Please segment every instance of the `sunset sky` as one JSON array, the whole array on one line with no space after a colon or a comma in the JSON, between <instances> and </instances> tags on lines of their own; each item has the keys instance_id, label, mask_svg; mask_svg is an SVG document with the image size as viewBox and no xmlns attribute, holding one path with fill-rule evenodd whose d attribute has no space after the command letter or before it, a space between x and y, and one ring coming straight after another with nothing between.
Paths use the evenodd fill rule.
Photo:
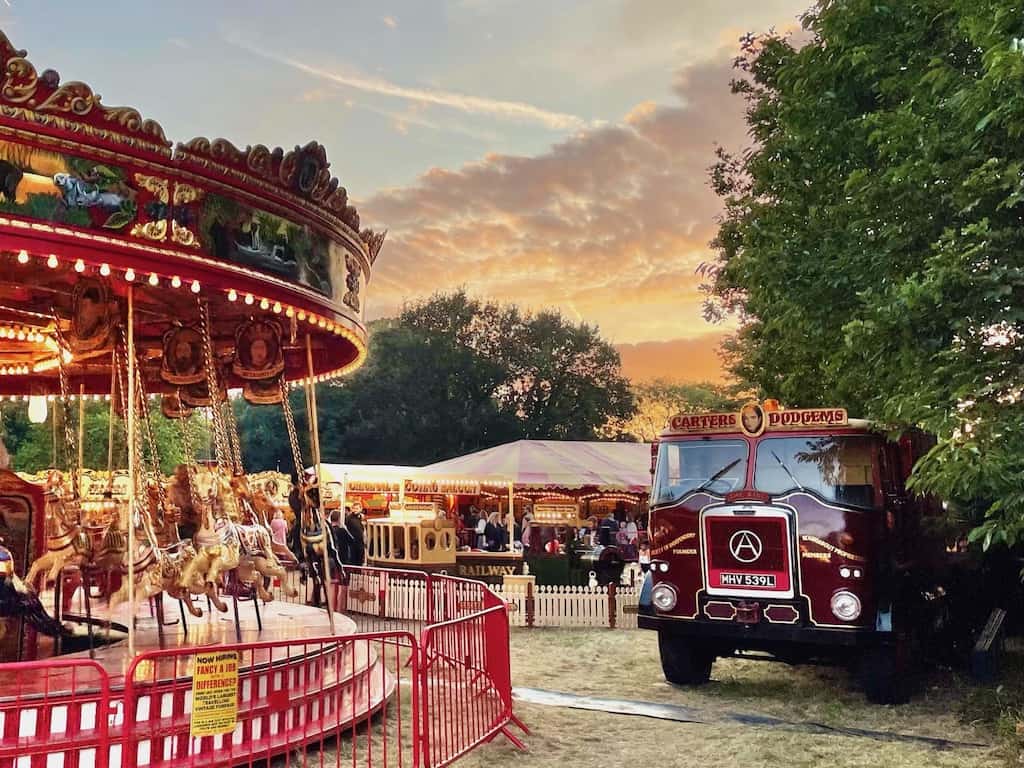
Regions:
<instances>
[{"instance_id":1,"label":"sunset sky","mask_svg":"<svg viewBox=\"0 0 1024 768\"><path fill-rule=\"evenodd\" d=\"M741 101L727 91L737 38L746 31L791 27L810 0L379 0L372 2L238 0L108 3L3 0L0 24L14 45L27 49L36 69L55 68L67 79L87 81L110 105L129 104L159 121L174 142L200 135L289 148L315 138L327 147L333 170L355 200L366 225L391 230L369 285L369 316L392 314L403 302L455 287L533 308L556 307L570 318L598 324L604 336L622 347L626 372L640 379L659 375L692 380L718 375L714 348L726 329L703 322L695 267L709 258L718 204L705 179L716 142L733 149L746 144Z\"/></svg>"}]
</instances>

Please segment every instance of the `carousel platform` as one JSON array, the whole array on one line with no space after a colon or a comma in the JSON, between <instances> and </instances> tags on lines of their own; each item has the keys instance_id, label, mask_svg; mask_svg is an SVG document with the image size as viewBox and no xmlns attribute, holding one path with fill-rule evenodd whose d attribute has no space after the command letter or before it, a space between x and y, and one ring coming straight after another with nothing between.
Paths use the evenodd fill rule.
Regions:
<instances>
[{"instance_id":1,"label":"carousel platform","mask_svg":"<svg viewBox=\"0 0 1024 768\"><path fill-rule=\"evenodd\" d=\"M251 601L239 601L240 643L237 638L233 612L204 611L202 619L189 616L186 633L173 601L165 600L164 626L160 628L148 605L139 606L135 634L136 657L129 656L126 640L117 641L89 651L62 655L38 663L31 673L0 673L0 766L20 765L19 756L39 757L38 765L111 766L172 766L186 760L189 766L236 766L285 753L344 733L369 719L386 705L397 689L397 679L381 659L377 642L345 638L357 634L356 623L337 613L333 635L325 611L297 604L272 602L261 606L262 631ZM215 736L192 736L190 729L193 691L192 667L195 653L215 650L239 651L236 727L232 732ZM125 609L108 618L115 626L128 624ZM106 729L100 726L106 709Z\"/></svg>"}]
</instances>

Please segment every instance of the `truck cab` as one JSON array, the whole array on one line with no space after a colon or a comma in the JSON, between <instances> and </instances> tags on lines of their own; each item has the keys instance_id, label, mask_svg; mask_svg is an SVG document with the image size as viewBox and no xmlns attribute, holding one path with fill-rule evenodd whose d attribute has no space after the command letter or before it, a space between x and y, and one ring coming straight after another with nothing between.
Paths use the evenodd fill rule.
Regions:
<instances>
[{"instance_id":1,"label":"truck cab","mask_svg":"<svg viewBox=\"0 0 1024 768\"><path fill-rule=\"evenodd\" d=\"M929 446L917 435L893 442L865 421L850 419L842 408L783 410L773 403L748 403L738 412L674 416L657 442L650 512L651 565L639 619L640 627L657 631L665 678L678 685L707 682L715 658L740 654L794 663L823 660L860 662L869 699L888 702L903 700L908 694L906 672L921 626L933 626L934 598L944 593L937 580L948 547L941 537L928 538L920 521L942 510L934 501L907 493L904 483L918 454Z\"/></svg>"}]
</instances>

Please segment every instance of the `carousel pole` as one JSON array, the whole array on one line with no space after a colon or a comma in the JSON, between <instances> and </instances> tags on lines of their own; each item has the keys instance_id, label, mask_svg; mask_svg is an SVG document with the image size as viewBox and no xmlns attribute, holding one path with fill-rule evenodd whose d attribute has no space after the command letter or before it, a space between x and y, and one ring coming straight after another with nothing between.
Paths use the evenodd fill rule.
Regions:
<instances>
[{"instance_id":1,"label":"carousel pole","mask_svg":"<svg viewBox=\"0 0 1024 768\"><path fill-rule=\"evenodd\" d=\"M79 392L78 433L78 464L77 468L78 474L78 485L81 490L84 477L84 415L85 387L84 383L80 383Z\"/></svg>"},{"instance_id":2,"label":"carousel pole","mask_svg":"<svg viewBox=\"0 0 1024 768\"><path fill-rule=\"evenodd\" d=\"M127 533L128 545L127 568L129 617L127 624L129 658L135 658L135 635L134 630L136 606L135 601L135 584L134 561L135 550L134 521L136 486L136 443L135 439L136 383L136 362L134 340L134 305L133 286L129 284L127 288L127 380L128 396L126 401L128 468L129 475L128 492L128 529Z\"/></svg>"},{"instance_id":3,"label":"carousel pole","mask_svg":"<svg viewBox=\"0 0 1024 768\"><path fill-rule=\"evenodd\" d=\"M117 377L117 356L113 351L111 354L111 371L110 404L108 419L107 471L108 477L107 479L108 485L112 490L112 485L114 438L115 404Z\"/></svg>"},{"instance_id":4,"label":"carousel pole","mask_svg":"<svg viewBox=\"0 0 1024 768\"><path fill-rule=\"evenodd\" d=\"M514 527L515 523L514 514L514 482L508 482L508 518L506 522L508 530L508 551L513 551Z\"/></svg>"},{"instance_id":5,"label":"carousel pole","mask_svg":"<svg viewBox=\"0 0 1024 768\"><path fill-rule=\"evenodd\" d=\"M311 437L311 446L320 498L319 512L321 516L321 524L324 536L324 545L322 551L324 574L324 584L331 634L335 633L334 607L333 592L329 586L331 580L328 553L328 537L332 536L328 520L323 510L323 498L322 469L319 437L317 404L314 380L314 371L311 341L311 336L306 334L306 351L308 372L307 385L309 408L308 412Z\"/></svg>"},{"instance_id":6,"label":"carousel pole","mask_svg":"<svg viewBox=\"0 0 1024 768\"><path fill-rule=\"evenodd\" d=\"M348 480L348 472L343 473L340 498L340 509L343 526L345 523L345 511L347 502Z\"/></svg>"}]
</instances>

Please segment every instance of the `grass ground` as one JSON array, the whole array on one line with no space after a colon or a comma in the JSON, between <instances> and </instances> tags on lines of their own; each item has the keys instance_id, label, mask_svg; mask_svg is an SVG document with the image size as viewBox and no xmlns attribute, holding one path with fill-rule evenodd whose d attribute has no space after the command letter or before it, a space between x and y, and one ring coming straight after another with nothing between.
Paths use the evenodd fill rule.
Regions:
<instances>
[{"instance_id":1,"label":"grass ground","mask_svg":"<svg viewBox=\"0 0 1024 768\"><path fill-rule=\"evenodd\" d=\"M512 684L603 697L678 704L701 710L712 720L726 712L765 714L796 722L811 722L996 745L991 747L940 750L924 744L880 741L863 737L803 732L795 729L745 726L728 723L691 724L520 703L515 711L533 729L524 755L500 739L457 762L460 768L559 766L563 768L713 765L717 768L881 766L899 768L962 766L1001 766L1017 759L994 728L1005 708L998 705L995 689L969 687L950 672L935 672L910 704L894 708L870 705L859 691L852 690L846 670L823 667L788 667L781 664L729 659L715 663L711 684L694 690L667 685L661 676L655 633L636 630L512 629Z\"/></svg>"}]
</instances>

